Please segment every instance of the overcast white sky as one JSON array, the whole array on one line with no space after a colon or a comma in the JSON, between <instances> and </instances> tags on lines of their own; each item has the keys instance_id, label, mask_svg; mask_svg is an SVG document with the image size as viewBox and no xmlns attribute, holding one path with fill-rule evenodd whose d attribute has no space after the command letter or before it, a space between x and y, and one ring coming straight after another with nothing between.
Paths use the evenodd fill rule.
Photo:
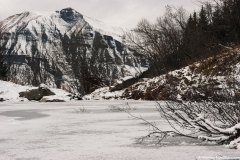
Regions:
<instances>
[{"instance_id":1,"label":"overcast white sky","mask_svg":"<svg viewBox=\"0 0 240 160\"><path fill-rule=\"evenodd\" d=\"M177 6L183 6L186 10L190 12L194 10L198 10L198 6L195 4L196 0L0 0L0 21L12 15L26 11L30 11L51 12L65 8L70 7L85 15L102 21L113 26L126 27L131 28L136 26L139 21L143 18L145 18L154 23L155 19L164 13L165 7L167 4Z\"/></svg>"}]
</instances>

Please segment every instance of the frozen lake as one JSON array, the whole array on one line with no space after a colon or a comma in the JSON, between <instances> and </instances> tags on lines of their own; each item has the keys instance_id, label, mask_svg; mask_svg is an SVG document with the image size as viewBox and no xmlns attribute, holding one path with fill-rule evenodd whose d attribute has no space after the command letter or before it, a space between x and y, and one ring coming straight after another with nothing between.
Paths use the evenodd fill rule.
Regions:
<instances>
[{"instance_id":1,"label":"frozen lake","mask_svg":"<svg viewBox=\"0 0 240 160\"><path fill-rule=\"evenodd\" d=\"M146 135L149 131L149 126L141 120L134 120L127 114L123 112L109 111L110 105L116 105L121 106L128 102L131 107L136 109L131 111L138 116L140 115L150 121L155 121L160 128L169 129L169 124L159 117L159 113L156 110L154 102L141 101L69 101L71 102L59 103L18 102L0 102L0 160L17 159L37 160L42 159L62 160L69 159L94 159L98 160L105 159L124 159L128 160L133 159L139 160L154 159L152 160L161 159L202 159L198 156L213 157L228 156L232 157L240 156L239 150L233 150L220 146L205 144L201 142L182 138L171 138L164 142L164 146L157 145L149 139L139 144L139 138Z\"/></svg>"}]
</instances>

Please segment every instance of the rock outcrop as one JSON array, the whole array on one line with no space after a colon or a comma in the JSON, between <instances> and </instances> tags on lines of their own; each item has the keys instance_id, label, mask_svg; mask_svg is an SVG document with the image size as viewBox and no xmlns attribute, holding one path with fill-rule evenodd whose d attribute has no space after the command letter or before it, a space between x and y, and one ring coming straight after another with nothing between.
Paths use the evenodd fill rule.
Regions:
<instances>
[{"instance_id":1,"label":"rock outcrop","mask_svg":"<svg viewBox=\"0 0 240 160\"><path fill-rule=\"evenodd\" d=\"M19 95L20 97L24 97L28 99L29 100L34 100L38 101L42 99L44 96L48 96L55 95L55 93L53 93L50 89L45 86L41 86L37 89L28 90L24 92L20 92Z\"/></svg>"}]
</instances>

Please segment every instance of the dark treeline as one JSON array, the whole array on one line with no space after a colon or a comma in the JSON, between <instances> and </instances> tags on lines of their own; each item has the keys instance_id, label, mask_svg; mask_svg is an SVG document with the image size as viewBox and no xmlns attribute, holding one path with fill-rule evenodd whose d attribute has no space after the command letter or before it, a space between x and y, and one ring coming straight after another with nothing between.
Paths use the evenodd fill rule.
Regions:
<instances>
[{"instance_id":1,"label":"dark treeline","mask_svg":"<svg viewBox=\"0 0 240 160\"><path fill-rule=\"evenodd\" d=\"M3 54L3 50L1 46L0 47L0 80L6 78L7 76L8 68L5 61ZM2 34L0 30L0 38Z\"/></svg>"},{"instance_id":2,"label":"dark treeline","mask_svg":"<svg viewBox=\"0 0 240 160\"><path fill-rule=\"evenodd\" d=\"M8 68L4 57L3 54L1 47L0 48L0 80L3 79L5 79L7 76Z\"/></svg>"},{"instance_id":3,"label":"dark treeline","mask_svg":"<svg viewBox=\"0 0 240 160\"><path fill-rule=\"evenodd\" d=\"M132 33L127 33L129 47L133 48L139 52L147 55L151 63L151 66L147 76L156 76L172 70L178 69L205 58L219 54L224 47L234 46L239 44L240 32L240 0L208 0L199 2L202 6L200 11L189 14L182 8L177 8L170 6L166 6L166 12L163 17L158 18L156 23L152 24L144 19L141 21Z\"/></svg>"}]
</instances>

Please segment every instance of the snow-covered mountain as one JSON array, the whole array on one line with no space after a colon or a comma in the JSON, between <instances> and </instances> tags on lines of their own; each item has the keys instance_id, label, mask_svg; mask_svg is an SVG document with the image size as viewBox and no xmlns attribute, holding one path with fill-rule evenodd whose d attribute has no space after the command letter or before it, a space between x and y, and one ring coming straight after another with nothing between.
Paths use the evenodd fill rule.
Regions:
<instances>
[{"instance_id":1,"label":"snow-covered mountain","mask_svg":"<svg viewBox=\"0 0 240 160\"><path fill-rule=\"evenodd\" d=\"M145 57L123 46L122 42L124 33L127 30L117 27L111 27L102 22L89 17L85 16L71 8L68 8L57 11L48 13L32 12L24 12L10 17L0 22L0 45L7 61L11 68L8 76L12 80L18 83L27 84L32 84L36 85L40 83L45 83L51 86L65 87L64 88L72 91L73 87L72 82L76 80L76 70L74 73L73 69L76 68L69 59L74 52L80 53L81 46L77 41L79 37L84 39L85 53L89 60L95 55L95 59L104 70L101 74L110 85L114 80L128 76L134 76L142 71L147 69L147 61Z\"/></svg>"}]
</instances>

